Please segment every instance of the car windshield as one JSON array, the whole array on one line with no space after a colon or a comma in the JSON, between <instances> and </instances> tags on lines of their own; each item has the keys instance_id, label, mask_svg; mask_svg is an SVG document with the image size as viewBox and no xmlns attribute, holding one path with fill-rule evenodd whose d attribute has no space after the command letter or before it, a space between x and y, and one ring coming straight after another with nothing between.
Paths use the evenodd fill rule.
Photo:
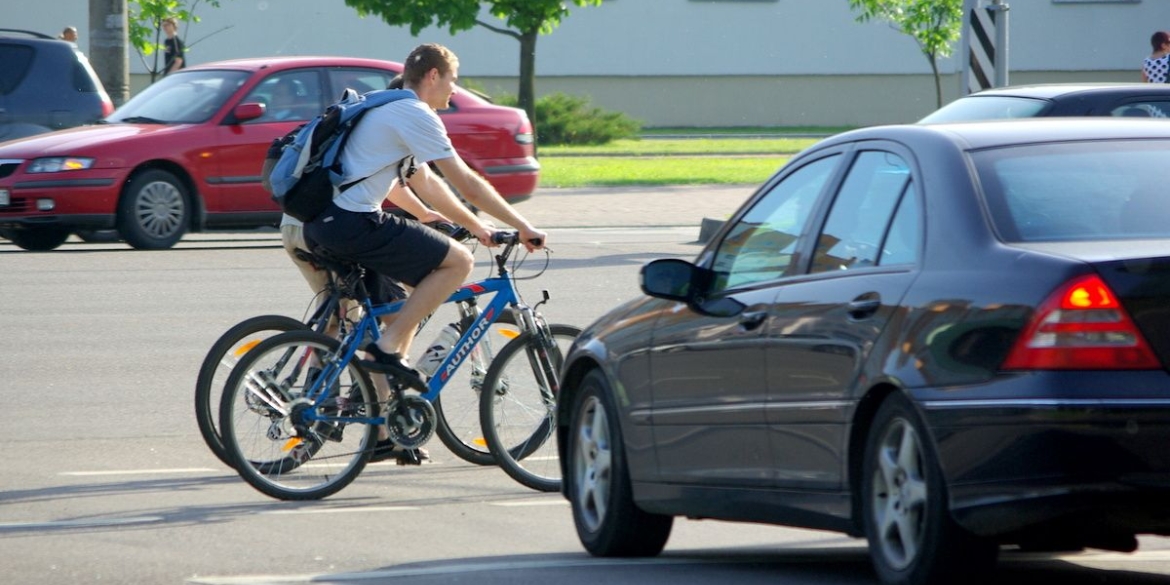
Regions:
<instances>
[{"instance_id":1,"label":"car windshield","mask_svg":"<svg viewBox=\"0 0 1170 585\"><path fill-rule=\"evenodd\" d=\"M106 121L113 123L123 122L134 123L187 124L206 122L248 78L250 73L245 71L225 70L199 70L195 71L180 71L163 78L145 89L114 112Z\"/></svg>"},{"instance_id":2,"label":"car windshield","mask_svg":"<svg viewBox=\"0 0 1170 585\"><path fill-rule=\"evenodd\" d=\"M1022 97L1004 96L970 96L954 101L918 121L924 124L958 122L983 120L1036 117L1050 103L1046 100Z\"/></svg>"},{"instance_id":3,"label":"car windshield","mask_svg":"<svg viewBox=\"0 0 1170 585\"><path fill-rule=\"evenodd\" d=\"M1170 157L1170 141L1117 140L1017 146L976 152L971 154L995 228L1005 242L1091 241L1170 237L1170 193L1166 191L1165 169Z\"/></svg>"}]
</instances>

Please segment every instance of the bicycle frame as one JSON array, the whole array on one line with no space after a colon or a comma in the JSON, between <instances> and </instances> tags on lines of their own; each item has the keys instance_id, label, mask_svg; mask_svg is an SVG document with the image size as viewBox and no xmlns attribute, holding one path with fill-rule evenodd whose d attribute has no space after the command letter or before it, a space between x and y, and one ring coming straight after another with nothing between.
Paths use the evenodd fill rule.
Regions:
<instances>
[{"instance_id":1,"label":"bicycle frame","mask_svg":"<svg viewBox=\"0 0 1170 585\"><path fill-rule=\"evenodd\" d=\"M498 320L505 310L515 312L517 324L523 332L548 328L533 309L522 302L512 277L504 264L514 244L510 244L503 253L496 256L497 275L461 286L445 300L444 304L456 303L478 308L477 298L486 295L494 295L483 310L478 311L475 318L459 338L427 382L427 391L420 396L431 403L437 398L449 380L481 341L492 324ZM365 310L360 320L343 332L339 355L327 360L322 372L305 393L305 397L318 408L328 397L327 389L340 374L340 370L351 361L360 349L360 341L369 338L375 341L381 337L378 318L399 312L405 301L401 300L383 304L375 304L365 295L361 303ZM385 416L373 417L339 416L323 415L315 408L305 414L306 421L344 422L379 425L386 422ZM554 373L544 372L544 384L555 387ZM299 372L307 363L309 355L303 355L295 371ZM548 293L544 290L542 303L548 300Z\"/></svg>"}]
</instances>

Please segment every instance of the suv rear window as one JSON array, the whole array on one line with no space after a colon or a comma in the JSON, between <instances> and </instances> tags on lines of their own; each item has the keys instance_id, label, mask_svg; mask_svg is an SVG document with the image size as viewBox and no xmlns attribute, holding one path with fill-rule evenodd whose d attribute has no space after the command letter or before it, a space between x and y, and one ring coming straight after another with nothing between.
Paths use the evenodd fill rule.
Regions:
<instances>
[{"instance_id":1,"label":"suv rear window","mask_svg":"<svg viewBox=\"0 0 1170 585\"><path fill-rule=\"evenodd\" d=\"M24 45L17 45L0 43L0 80L0 94L7 95L17 88L28 73L34 53L31 47Z\"/></svg>"}]
</instances>

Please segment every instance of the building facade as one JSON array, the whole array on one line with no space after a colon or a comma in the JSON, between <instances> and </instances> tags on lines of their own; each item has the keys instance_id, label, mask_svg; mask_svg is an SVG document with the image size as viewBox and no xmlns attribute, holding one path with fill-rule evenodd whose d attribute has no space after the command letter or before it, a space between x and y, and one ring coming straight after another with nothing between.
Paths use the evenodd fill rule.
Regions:
<instances>
[{"instance_id":1,"label":"building facade","mask_svg":"<svg viewBox=\"0 0 1170 585\"><path fill-rule=\"evenodd\" d=\"M914 121L936 108L935 86L929 63L913 39L884 22L857 23L847 0L607 0L599 7L575 8L552 34L539 38L536 59L538 95L559 92L590 97L595 106L626 113L649 127L850 126ZM419 42L439 42L452 48L461 58L461 77L489 93L516 93L520 46L514 38L479 27L452 36L444 29L428 29L413 38L407 28L391 27L376 17L361 18L341 0L222 0L219 8L203 3L195 5L200 22L182 27L191 64L240 57L325 54L361 56L400 61ZM1009 7L1009 84L1076 81L1139 81L1141 60L1150 53L1149 39L1154 30L1170 29L1170 0L1003 0ZM5 28L27 29L54 34L68 24L79 27L81 49L87 50L88 0L0 0ZM944 103L958 97L960 61L954 56L939 61ZM147 82L141 57L131 50L132 92ZM480 20L503 25L485 12Z\"/></svg>"}]
</instances>

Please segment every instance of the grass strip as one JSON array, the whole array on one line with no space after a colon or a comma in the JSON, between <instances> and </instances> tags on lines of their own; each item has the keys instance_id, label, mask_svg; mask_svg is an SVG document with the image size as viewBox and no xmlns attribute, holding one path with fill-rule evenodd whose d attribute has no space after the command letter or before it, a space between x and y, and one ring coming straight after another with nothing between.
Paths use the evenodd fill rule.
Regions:
<instances>
[{"instance_id":1,"label":"grass strip","mask_svg":"<svg viewBox=\"0 0 1170 585\"><path fill-rule=\"evenodd\" d=\"M701 156L635 157L625 156L565 157L545 156L543 151L540 160L542 166L540 182L541 187L564 188L599 186L650 186L704 184L760 184L787 162L788 156L721 156L709 157Z\"/></svg>"},{"instance_id":2,"label":"grass strip","mask_svg":"<svg viewBox=\"0 0 1170 585\"><path fill-rule=\"evenodd\" d=\"M696 138L692 139L661 139L647 140L627 139L617 140L604 145L592 146L564 145L539 147L539 155L542 159L546 157L581 156L663 156L686 155L741 155L762 154L766 155L787 154L795 154L818 141L814 138Z\"/></svg>"}]
</instances>

